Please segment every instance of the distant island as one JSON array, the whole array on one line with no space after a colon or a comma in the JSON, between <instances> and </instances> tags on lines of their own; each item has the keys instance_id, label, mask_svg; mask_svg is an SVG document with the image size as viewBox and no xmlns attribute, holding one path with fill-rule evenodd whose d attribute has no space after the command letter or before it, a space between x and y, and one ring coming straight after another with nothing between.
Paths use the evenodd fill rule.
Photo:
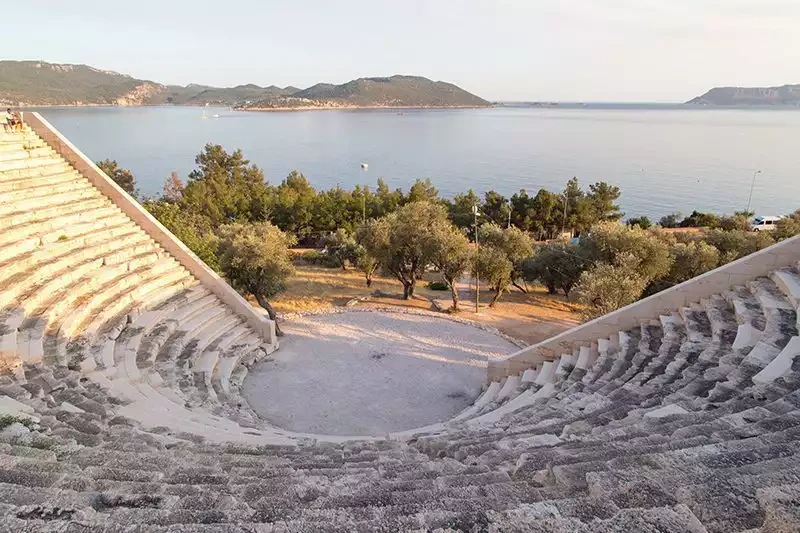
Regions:
<instances>
[{"instance_id":1,"label":"distant island","mask_svg":"<svg viewBox=\"0 0 800 533\"><path fill-rule=\"evenodd\" d=\"M795 106L800 105L800 84L773 87L716 87L703 94L685 103L695 105L728 106L778 105Z\"/></svg>"},{"instance_id":2,"label":"distant island","mask_svg":"<svg viewBox=\"0 0 800 533\"><path fill-rule=\"evenodd\" d=\"M423 108L489 107L489 102L452 84L416 76L401 76L361 78L339 85L320 83L306 89L294 87L261 86L250 84L224 88L195 84L183 86L167 85L85 65L56 64L39 61L0 61L0 105L18 107L66 105L71 106L211 105L226 106L250 110L275 110L414 107Z\"/></svg>"}]
</instances>

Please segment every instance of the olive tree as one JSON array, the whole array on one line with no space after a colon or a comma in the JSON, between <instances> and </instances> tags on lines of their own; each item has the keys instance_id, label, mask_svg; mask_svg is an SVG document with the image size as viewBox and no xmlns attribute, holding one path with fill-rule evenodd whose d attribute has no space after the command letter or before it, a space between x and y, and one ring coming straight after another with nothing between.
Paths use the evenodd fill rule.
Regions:
<instances>
[{"instance_id":1,"label":"olive tree","mask_svg":"<svg viewBox=\"0 0 800 533\"><path fill-rule=\"evenodd\" d=\"M371 238L364 243L368 252L378 260L386 274L396 278L403 284L403 299L412 298L418 280L432 262L434 250L432 235L441 224L448 223L446 210L443 206L424 201L415 201L408 204L378 220L372 230Z\"/></svg>"},{"instance_id":2,"label":"olive tree","mask_svg":"<svg viewBox=\"0 0 800 533\"><path fill-rule=\"evenodd\" d=\"M490 246L503 253L512 266L510 283L523 292L527 292L526 288L520 286L517 280L524 278L522 264L533 254L533 242L527 233L513 226L504 229L492 223L482 225L479 231L479 239L482 246Z\"/></svg>"},{"instance_id":3,"label":"olive tree","mask_svg":"<svg viewBox=\"0 0 800 533\"><path fill-rule=\"evenodd\" d=\"M800 234L800 208L790 215L782 218L776 223L775 238L777 240L783 240L794 236Z\"/></svg>"},{"instance_id":4,"label":"olive tree","mask_svg":"<svg viewBox=\"0 0 800 533\"><path fill-rule=\"evenodd\" d=\"M348 262L352 265L356 264L358 250L356 241L350 233L343 229L338 229L323 240L326 254L334 259L341 268L346 271Z\"/></svg>"},{"instance_id":5,"label":"olive tree","mask_svg":"<svg viewBox=\"0 0 800 533\"><path fill-rule=\"evenodd\" d=\"M635 272L647 282L662 277L668 273L672 263L668 244L653 234L636 226L627 226L614 222L601 222L592 227L587 237L581 239L581 245L590 259L596 263L605 263L611 265L619 264L618 258L623 255L630 256L625 259L626 266L635 261Z\"/></svg>"},{"instance_id":6,"label":"olive tree","mask_svg":"<svg viewBox=\"0 0 800 533\"><path fill-rule=\"evenodd\" d=\"M282 335L276 320L276 314L268 300L285 289L287 279L294 273L289 250L296 242L295 237L284 233L267 221L247 224L237 223L222 226L219 231L220 235L218 253L221 270L232 285L241 292L251 294L266 311L271 319L275 321L277 334Z\"/></svg>"},{"instance_id":7,"label":"olive tree","mask_svg":"<svg viewBox=\"0 0 800 533\"><path fill-rule=\"evenodd\" d=\"M575 289L578 296L578 301L585 306L584 315L588 318L594 318L608 313L637 301L646 287L647 281L638 270L641 260L632 254L625 252L617 255L614 263L602 262L583 272Z\"/></svg>"},{"instance_id":8,"label":"olive tree","mask_svg":"<svg viewBox=\"0 0 800 533\"><path fill-rule=\"evenodd\" d=\"M494 307L502 294L510 288L512 277L513 265L502 250L493 246L481 246L475 255L475 270L478 278L487 282L494 294L490 302L489 307Z\"/></svg>"},{"instance_id":9,"label":"olive tree","mask_svg":"<svg viewBox=\"0 0 800 533\"><path fill-rule=\"evenodd\" d=\"M437 268L450 289L453 303L452 308L453 313L459 311L459 301L456 283L470 267L472 258L472 249L468 240L463 234L448 222L444 222L433 228L430 237L430 243L432 250L431 263Z\"/></svg>"},{"instance_id":10,"label":"olive tree","mask_svg":"<svg viewBox=\"0 0 800 533\"><path fill-rule=\"evenodd\" d=\"M583 271L591 265L580 246L561 241L548 244L539 247L533 256L525 260L522 264L522 277L527 281L537 281L545 286L550 294L555 294L560 288L568 298L572 289L577 283Z\"/></svg>"}]
</instances>

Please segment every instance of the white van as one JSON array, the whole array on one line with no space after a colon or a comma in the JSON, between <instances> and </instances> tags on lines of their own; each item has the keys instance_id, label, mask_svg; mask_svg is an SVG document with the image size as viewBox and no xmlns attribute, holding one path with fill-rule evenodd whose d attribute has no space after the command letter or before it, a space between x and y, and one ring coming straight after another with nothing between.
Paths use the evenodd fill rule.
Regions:
<instances>
[{"instance_id":1,"label":"white van","mask_svg":"<svg viewBox=\"0 0 800 533\"><path fill-rule=\"evenodd\" d=\"M775 216L759 216L754 218L751 224L752 231L773 231L776 227L776 223L782 218Z\"/></svg>"}]
</instances>

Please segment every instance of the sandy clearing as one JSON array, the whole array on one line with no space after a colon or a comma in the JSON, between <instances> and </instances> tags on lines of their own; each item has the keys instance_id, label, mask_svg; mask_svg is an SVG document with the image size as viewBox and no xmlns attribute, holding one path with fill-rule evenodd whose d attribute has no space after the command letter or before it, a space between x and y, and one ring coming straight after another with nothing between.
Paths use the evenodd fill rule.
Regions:
<instances>
[{"instance_id":1,"label":"sandy clearing","mask_svg":"<svg viewBox=\"0 0 800 533\"><path fill-rule=\"evenodd\" d=\"M244 394L253 410L272 424L292 431L337 435L383 435L449 419L472 403L480 393L488 358L499 358L519 350L514 344L490 332L443 318L412 314L375 312L347 312L297 318L282 325L286 334L273 358L252 367L244 383Z\"/></svg>"}]
</instances>

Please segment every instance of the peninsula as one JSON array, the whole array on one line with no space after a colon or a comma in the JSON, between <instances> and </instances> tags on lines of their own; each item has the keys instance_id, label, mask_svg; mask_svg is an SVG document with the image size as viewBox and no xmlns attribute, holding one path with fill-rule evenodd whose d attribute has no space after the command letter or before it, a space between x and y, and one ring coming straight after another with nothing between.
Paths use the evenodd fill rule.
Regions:
<instances>
[{"instance_id":1,"label":"peninsula","mask_svg":"<svg viewBox=\"0 0 800 533\"><path fill-rule=\"evenodd\" d=\"M251 110L418 107L422 108L489 107L489 102L450 83L414 76L401 76L361 78L339 85L320 83L305 89L290 86L284 87L249 84L221 88L197 84L183 86L167 85L85 65L57 64L40 61L0 61L0 105L19 107L44 106L74 106L219 105Z\"/></svg>"},{"instance_id":2,"label":"peninsula","mask_svg":"<svg viewBox=\"0 0 800 533\"><path fill-rule=\"evenodd\" d=\"M693 105L724 106L782 105L789 106L800 106L800 84L771 87L715 87L701 95L685 103Z\"/></svg>"}]
</instances>

